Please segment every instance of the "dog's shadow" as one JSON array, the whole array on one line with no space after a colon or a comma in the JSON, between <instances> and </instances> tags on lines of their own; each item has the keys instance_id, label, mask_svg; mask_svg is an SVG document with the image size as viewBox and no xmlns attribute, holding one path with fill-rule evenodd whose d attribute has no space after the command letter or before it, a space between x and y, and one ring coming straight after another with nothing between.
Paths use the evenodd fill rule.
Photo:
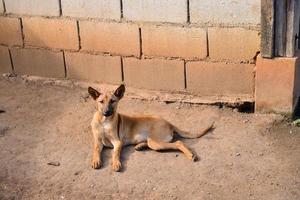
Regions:
<instances>
[{"instance_id":1,"label":"dog's shadow","mask_svg":"<svg viewBox=\"0 0 300 200\"><path fill-rule=\"evenodd\" d=\"M121 173L126 171L127 169L127 164L130 159L130 156L136 151L134 148L134 146L126 146L122 148L122 150L120 158L122 165L122 167L120 171ZM102 166L101 168L111 167L112 161L113 148L104 148L102 152ZM174 150L168 149L170 150L159 150L156 152L165 153L176 153L176 156L183 153L178 150ZM199 155L193 148L189 147L189 148L195 156L195 162L201 160L201 158ZM140 152L155 151L149 148L144 148L146 149L140 150Z\"/></svg>"},{"instance_id":2,"label":"dog's shadow","mask_svg":"<svg viewBox=\"0 0 300 200\"><path fill-rule=\"evenodd\" d=\"M132 154L136 151L134 148L134 146L124 146L122 149L120 158L122 165L122 167L120 171L118 172L122 172L126 171L127 167L127 163L131 154ZM112 162L112 158L113 150L112 148L108 148L104 147L102 151L102 167L100 168L104 168L108 167L111 168ZM146 151L146 148L145 150L142 151Z\"/></svg>"}]
</instances>

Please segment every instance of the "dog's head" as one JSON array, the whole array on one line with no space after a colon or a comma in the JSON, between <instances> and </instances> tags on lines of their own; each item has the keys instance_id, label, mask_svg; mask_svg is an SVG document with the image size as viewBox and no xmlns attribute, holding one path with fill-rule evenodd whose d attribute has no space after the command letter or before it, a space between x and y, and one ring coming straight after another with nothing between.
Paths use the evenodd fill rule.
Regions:
<instances>
[{"instance_id":1,"label":"dog's head","mask_svg":"<svg viewBox=\"0 0 300 200\"><path fill-rule=\"evenodd\" d=\"M124 96L125 90L125 85L121 84L112 94L110 93L102 94L95 89L91 87L88 88L88 92L91 96L96 102L98 111L104 115L106 117L112 116L116 112L119 100Z\"/></svg>"}]
</instances>

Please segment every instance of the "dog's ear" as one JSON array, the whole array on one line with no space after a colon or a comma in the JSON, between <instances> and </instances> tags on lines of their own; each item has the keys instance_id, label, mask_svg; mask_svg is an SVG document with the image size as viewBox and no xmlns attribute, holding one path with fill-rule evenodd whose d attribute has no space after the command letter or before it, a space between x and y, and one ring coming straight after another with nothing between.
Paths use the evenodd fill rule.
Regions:
<instances>
[{"instance_id":1,"label":"dog's ear","mask_svg":"<svg viewBox=\"0 0 300 200\"><path fill-rule=\"evenodd\" d=\"M95 89L91 87L88 87L88 92L95 101L100 95L100 93Z\"/></svg>"},{"instance_id":2,"label":"dog's ear","mask_svg":"<svg viewBox=\"0 0 300 200\"><path fill-rule=\"evenodd\" d=\"M124 96L125 90L125 85L123 84L121 84L116 90L114 93L114 97L115 96L119 99L120 99Z\"/></svg>"}]
</instances>

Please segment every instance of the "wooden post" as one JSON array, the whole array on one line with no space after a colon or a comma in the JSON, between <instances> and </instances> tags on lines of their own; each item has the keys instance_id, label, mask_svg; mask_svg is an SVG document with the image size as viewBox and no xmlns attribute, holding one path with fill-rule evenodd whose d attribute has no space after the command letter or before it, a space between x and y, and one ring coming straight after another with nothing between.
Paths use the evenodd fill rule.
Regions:
<instances>
[{"instance_id":1,"label":"wooden post","mask_svg":"<svg viewBox=\"0 0 300 200\"><path fill-rule=\"evenodd\" d=\"M287 0L287 19L286 38L286 56L288 57L292 57L295 55L295 51L298 45L296 43L296 35L298 34L299 30L299 15L298 8L299 4L298 0Z\"/></svg>"},{"instance_id":2,"label":"wooden post","mask_svg":"<svg viewBox=\"0 0 300 200\"><path fill-rule=\"evenodd\" d=\"M274 0L276 1L275 8L275 56L282 56L282 57L286 56L286 42L287 22L287 1L290 1L288 0Z\"/></svg>"},{"instance_id":3,"label":"wooden post","mask_svg":"<svg viewBox=\"0 0 300 200\"><path fill-rule=\"evenodd\" d=\"M274 11L275 9L274 0L261 0L261 56L265 58L272 58L274 55Z\"/></svg>"}]
</instances>

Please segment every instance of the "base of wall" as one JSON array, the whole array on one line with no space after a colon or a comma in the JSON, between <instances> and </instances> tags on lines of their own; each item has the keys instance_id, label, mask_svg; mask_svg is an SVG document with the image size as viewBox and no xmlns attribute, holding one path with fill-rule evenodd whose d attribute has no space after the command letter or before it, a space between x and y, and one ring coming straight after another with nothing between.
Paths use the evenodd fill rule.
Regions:
<instances>
[{"instance_id":1,"label":"base of wall","mask_svg":"<svg viewBox=\"0 0 300 200\"><path fill-rule=\"evenodd\" d=\"M294 106L296 103L297 99L300 95L300 52L297 52L296 57L290 58L279 58L269 59L263 58L259 55L257 59L256 67L255 100L255 111L264 113L268 112L287 113L292 113L295 108Z\"/></svg>"},{"instance_id":2,"label":"base of wall","mask_svg":"<svg viewBox=\"0 0 300 200\"><path fill-rule=\"evenodd\" d=\"M180 104L207 105L222 107L237 108L238 111L243 112L252 112L254 103L254 96L248 94L222 95L200 96L196 93L185 91L178 92L174 91L155 90L141 89L133 87L126 85L126 98L150 101L155 101L162 102L167 104L172 103L176 103L180 108ZM92 81L83 81L73 79L59 78L50 78L37 76L25 75L21 75L8 73L2 74L0 72L0 80L7 80L11 81L22 82L40 85L51 85L60 86L64 87L71 88L77 87L86 89L90 86L99 89L103 92L107 92L115 90L118 86L118 84L99 83Z\"/></svg>"}]
</instances>

